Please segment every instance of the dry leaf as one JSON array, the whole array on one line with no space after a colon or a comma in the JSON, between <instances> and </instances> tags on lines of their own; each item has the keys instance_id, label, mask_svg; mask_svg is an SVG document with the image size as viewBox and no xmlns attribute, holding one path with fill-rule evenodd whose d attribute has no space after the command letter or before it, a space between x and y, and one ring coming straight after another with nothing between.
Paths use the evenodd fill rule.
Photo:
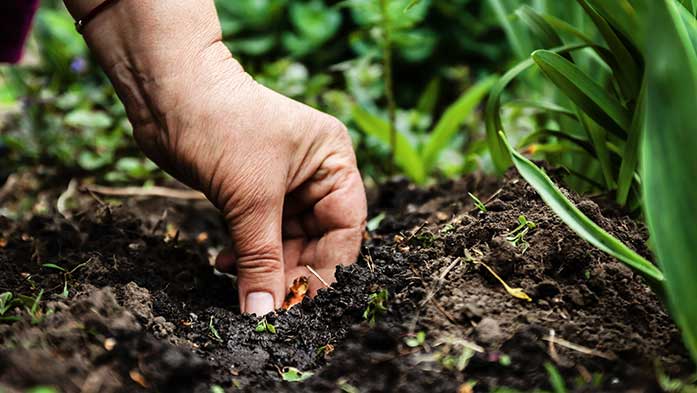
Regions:
<instances>
[{"instance_id":1,"label":"dry leaf","mask_svg":"<svg viewBox=\"0 0 697 393\"><path fill-rule=\"evenodd\" d=\"M307 293L309 285L309 280L307 276L302 276L295 279L292 286L290 288L289 292L286 296L282 306L283 309L288 310L293 306L297 304L302 302Z\"/></svg>"},{"instance_id":2,"label":"dry leaf","mask_svg":"<svg viewBox=\"0 0 697 393\"><path fill-rule=\"evenodd\" d=\"M148 389L150 386L146 379L145 378L138 370L134 369L129 372L129 374L130 378L139 385L143 387L144 388Z\"/></svg>"}]
</instances>

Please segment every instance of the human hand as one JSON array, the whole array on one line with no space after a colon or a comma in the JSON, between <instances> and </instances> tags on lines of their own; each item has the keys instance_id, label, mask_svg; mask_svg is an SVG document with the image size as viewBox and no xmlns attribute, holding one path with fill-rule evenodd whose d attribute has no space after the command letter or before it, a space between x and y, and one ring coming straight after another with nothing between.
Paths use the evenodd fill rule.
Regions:
<instances>
[{"instance_id":1,"label":"human hand","mask_svg":"<svg viewBox=\"0 0 697 393\"><path fill-rule=\"evenodd\" d=\"M123 101L134 128L134 137L146 155L179 180L203 192L222 212L229 226L234 248L218 258L216 265L220 270L236 270L241 310L261 315L280 307L286 292L295 277L308 275L305 265L312 266L327 281L332 281L336 265L353 263L358 254L366 217L366 198L349 137L344 126L334 118L276 93L256 83L244 72L221 41L220 30L212 1L174 0L167 2L142 2L138 0L122 0L86 27L85 36ZM314 292L323 285L317 278L310 276L310 291Z\"/></svg>"}]
</instances>

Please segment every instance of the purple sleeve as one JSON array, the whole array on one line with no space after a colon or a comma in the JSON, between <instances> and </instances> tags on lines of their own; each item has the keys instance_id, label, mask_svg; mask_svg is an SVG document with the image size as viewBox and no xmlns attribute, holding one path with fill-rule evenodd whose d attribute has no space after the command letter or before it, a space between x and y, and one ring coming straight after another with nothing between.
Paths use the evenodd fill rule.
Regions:
<instances>
[{"instance_id":1,"label":"purple sleeve","mask_svg":"<svg viewBox=\"0 0 697 393\"><path fill-rule=\"evenodd\" d=\"M16 63L21 57L25 41L31 26L32 19L38 7L39 0L0 0L0 62L5 62Z\"/></svg>"}]
</instances>

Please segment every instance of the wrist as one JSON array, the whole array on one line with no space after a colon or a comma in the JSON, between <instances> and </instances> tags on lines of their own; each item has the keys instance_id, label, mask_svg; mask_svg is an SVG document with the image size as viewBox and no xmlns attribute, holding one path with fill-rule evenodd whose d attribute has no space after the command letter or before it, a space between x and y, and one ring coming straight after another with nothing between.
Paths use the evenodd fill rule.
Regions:
<instances>
[{"instance_id":1,"label":"wrist","mask_svg":"<svg viewBox=\"0 0 697 393\"><path fill-rule=\"evenodd\" d=\"M222 36L217 14L213 0L120 0L94 17L84 28L83 35L91 50L111 80L124 103L134 125L152 121L157 112L164 112L183 99L187 90L197 83L195 79L206 70L229 74L242 74L242 68L231 56L230 52L221 41ZM65 0L66 6L76 19L82 18L105 0Z\"/></svg>"},{"instance_id":2,"label":"wrist","mask_svg":"<svg viewBox=\"0 0 697 393\"><path fill-rule=\"evenodd\" d=\"M147 78L167 76L198 62L198 55L216 42L221 40L221 31L213 0L170 0L166 1L148 0L120 0L100 13L85 27L83 33L85 39L101 65L107 72L117 64L125 64L136 73ZM73 16L77 19L82 18L105 1L103 0L66 0L66 5Z\"/></svg>"}]
</instances>

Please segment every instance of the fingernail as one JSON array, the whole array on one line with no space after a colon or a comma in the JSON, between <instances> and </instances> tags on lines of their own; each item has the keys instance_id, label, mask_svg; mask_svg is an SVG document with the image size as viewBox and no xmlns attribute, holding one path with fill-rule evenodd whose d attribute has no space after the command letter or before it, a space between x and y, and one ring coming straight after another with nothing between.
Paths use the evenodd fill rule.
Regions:
<instances>
[{"instance_id":1,"label":"fingernail","mask_svg":"<svg viewBox=\"0 0 697 393\"><path fill-rule=\"evenodd\" d=\"M268 314L274 310L274 301L273 297L270 293L266 292L252 292L247 294L246 301L246 312L251 314L255 314L258 316L262 316Z\"/></svg>"}]
</instances>

